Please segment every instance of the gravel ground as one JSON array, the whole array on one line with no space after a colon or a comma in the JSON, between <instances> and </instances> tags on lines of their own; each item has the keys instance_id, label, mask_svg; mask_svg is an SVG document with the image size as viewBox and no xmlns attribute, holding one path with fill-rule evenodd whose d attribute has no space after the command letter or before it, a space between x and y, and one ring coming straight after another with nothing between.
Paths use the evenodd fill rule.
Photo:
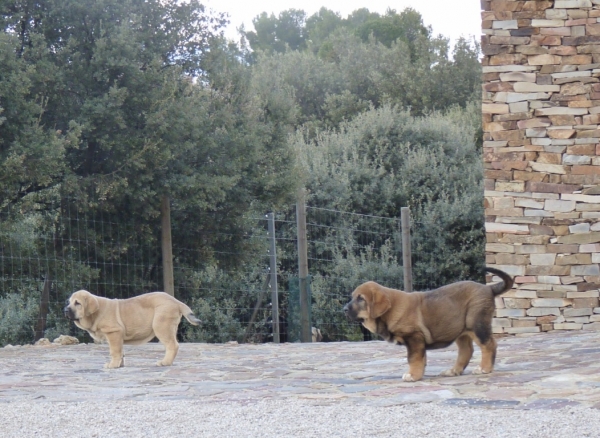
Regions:
<instances>
[{"instance_id":1,"label":"gravel ground","mask_svg":"<svg viewBox=\"0 0 600 438\"><path fill-rule=\"evenodd\" d=\"M0 404L0 434L4 437L183 437L191 436L202 437L409 437L538 437L561 436L600 437L600 414L597 409L577 407L549 410L493 409L445 406L438 404L416 404L388 407L377 407L344 403L318 405L313 402L292 399L288 402L263 401L249 404L227 402L211 403L175 400L155 401L122 401L106 403L88 402L73 403L21 402Z\"/></svg>"}]
</instances>

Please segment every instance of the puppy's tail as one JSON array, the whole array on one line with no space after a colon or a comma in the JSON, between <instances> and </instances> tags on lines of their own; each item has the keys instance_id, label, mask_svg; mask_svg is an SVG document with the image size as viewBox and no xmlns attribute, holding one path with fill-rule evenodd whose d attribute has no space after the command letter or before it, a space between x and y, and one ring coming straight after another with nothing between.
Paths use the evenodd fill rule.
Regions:
<instances>
[{"instance_id":1,"label":"puppy's tail","mask_svg":"<svg viewBox=\"0 0 600 438\"><path fill-rule=\"evenodd\" d=\"M499 295L511 289L514 283L513 278L508 274L503 271L493 268L489 267L485 267L485 271L489 272L501 278L503 282L496 283L490 286L491 289L494 296Z\"/></svg>"},{"instance_id":2,"label":"puppy's tail","mask_svg":"<svg viewBox=\"0 0 600 438\"><path fill-rule=\"evenodd\" d=\"M196 326L202 323L202 321L196 318L193 313L191 309L186 305L182 303L181 302L180 309L180 310L185 319L191 324Z\"/></svg>"}]
</instances>

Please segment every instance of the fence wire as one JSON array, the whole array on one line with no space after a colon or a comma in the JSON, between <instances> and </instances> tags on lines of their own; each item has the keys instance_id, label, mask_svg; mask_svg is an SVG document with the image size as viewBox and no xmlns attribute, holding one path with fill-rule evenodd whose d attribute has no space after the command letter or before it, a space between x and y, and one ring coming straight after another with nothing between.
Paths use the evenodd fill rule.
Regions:
<instances>
[{"instance_id":1,"label":"fence wire","mask_svg":"<svg viewBox=\"0 0 600 438\"><path fill-rule=\"evenodd\" d=\"M54 207L26 213L6 210L0 213L0 345L30 343L42 335L51 339L61 334L75 335L83 341L92 342L87 334L68 322L62 312L66 299L76 290L85 289L104 297L122 299L162 289L162 259L159 221L138 221L122 212L108 212L101 209L82 211L75 200L63 200ZM175 210L172 225L175 296L189 305L204 323L200 329L181 323L179 337L183 341L206 342L272 342L271 293L269 278L269 239L266 216L246 217L231 233L205 230L189 239L189 221L179 219ZM359 326L346 321L342 309L352 291L361 281L374 280L391 287L403 288L400 220L328 210L308 206L307 211L307 233L312 325L320 330L325 341L371 339ZM275 214L281 342L299 341L299 305L297 231L295 206ZM47 294L47 311L42 311L44 290Z\"/></svg>"}]
</instances>

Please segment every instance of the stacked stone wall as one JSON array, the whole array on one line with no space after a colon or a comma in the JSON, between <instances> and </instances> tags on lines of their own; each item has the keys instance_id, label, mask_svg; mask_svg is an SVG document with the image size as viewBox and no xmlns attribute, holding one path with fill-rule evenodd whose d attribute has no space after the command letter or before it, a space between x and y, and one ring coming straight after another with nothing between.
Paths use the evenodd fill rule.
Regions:
<instances>
[{"instance_id":1,"label":"stacked stone wall","mask_svg":"<svg viewBox=\"0 0 600 438\"><path fill-rule=\"evenodd\" d=\"M516 287L498 299L494 327L495 333L523 333L556 330L600 330L599 290L600 286L600 0L515 1L511 0L482 0L482 13L484 168L485 166L486 263L516 276Z\"/></svg>"}]
</instances>

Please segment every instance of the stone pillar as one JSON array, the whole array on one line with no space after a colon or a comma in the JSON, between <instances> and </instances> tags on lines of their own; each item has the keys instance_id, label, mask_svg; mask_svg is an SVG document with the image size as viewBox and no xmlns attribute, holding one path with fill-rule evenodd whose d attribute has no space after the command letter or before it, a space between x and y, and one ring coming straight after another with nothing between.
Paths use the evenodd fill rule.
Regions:
<instances>
[{"instance_id":1,"label":"stone pillar","mask_svg":"<svg viewBox=\"0 0 600 438\"><path fill-rule=\"evenodd\" d=\"M600 0L556 0L540 1L482 0L483 104L486 234L486 260L488 265L502 269L516 277L516 287L498 299L494 327L495 333L518 333L557 330L600 330L599 286L600 280Z\"/></svg>"}]
</instances>

